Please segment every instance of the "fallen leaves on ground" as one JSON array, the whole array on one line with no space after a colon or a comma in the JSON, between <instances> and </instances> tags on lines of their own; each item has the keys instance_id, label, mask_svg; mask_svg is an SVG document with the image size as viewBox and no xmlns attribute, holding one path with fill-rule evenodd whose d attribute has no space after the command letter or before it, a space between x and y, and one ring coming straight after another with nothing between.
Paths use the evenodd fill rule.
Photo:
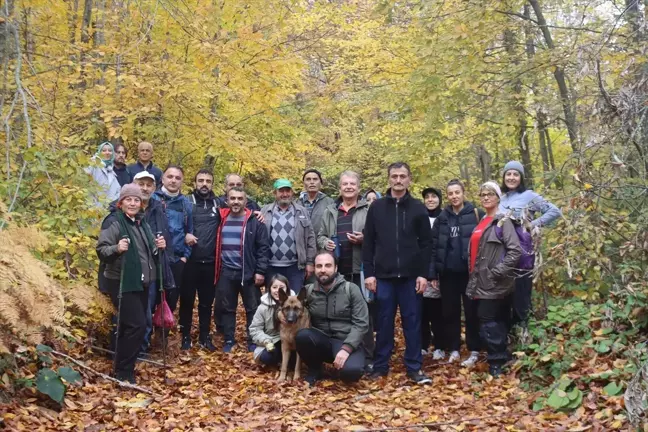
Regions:
<instances>
[{"instance_id":1,"label":"fallen leaves on ground","mask_svg":"<svg viewBox=\"0 0 648 432\"><path fill-rule=\"evenodd\" d=\"M43 407L42 399L35 396L1 406L0 413L8 430L23 431L217 431L226 430L321 431L366 430L386 428L415 431L433 430L452 431L516 431L527 430L586 431L621 430L628 427L621 397L606 397L600 388L590 389L580 408L570 413L558 413L547 410L536 412L530 408L536 395L523 392L514 374L495 379L487 375L487 365L483 362L472 370L424 358L424 371L434 380L431 386L416 386L406 378L402 358L404 346L401 333L397 335L396 352L392 359L392 371L388 377L377 381L362 380L353 386L327 379L310 388L303 380L278 384L278 369L264 369L254 364L251 353L245 352L244 336L241 331L238 335L239 344L233 353L202 351L197 346L174 359L165 384L163 369L147 363L137 364L138 383L161 395L156 397L127 390L85 372L83 387L69 387L62 411ZM70 352L98 372L110 373L112 362L96 353ZM220 349L223 340L215 342Z\"/></svg>"}]
</instances>

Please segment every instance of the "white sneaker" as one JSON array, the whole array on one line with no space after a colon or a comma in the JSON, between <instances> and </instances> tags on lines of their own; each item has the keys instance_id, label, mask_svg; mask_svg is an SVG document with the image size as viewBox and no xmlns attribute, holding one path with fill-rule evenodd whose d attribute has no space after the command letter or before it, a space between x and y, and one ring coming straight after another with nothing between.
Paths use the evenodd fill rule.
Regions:
<instances>
[{"instance_id":1,"label":"white sneaker","mask_svg":"<svg viewBox=\"0 0 648 432\"><path fill-rule=\"evenodd\" d=\"M428 355L428 351L424 349L421 349L421 354L424 356Z\"/></svg>"},{"instance_id":2,"label":"white sneaker","mask_svg":"<svg viewBox=\"0 0 648 432\"><path fill-rule=\"evenodd\" d=\"M434 351L432 355L433 360L443 360L445 357L445 352L442 350L438 349Z\"/></svg>"},{"instance_id":3,"label":"white sneaker","mask_svg":"<svg viewBox=\"0 0 648 432\"><path fill-rule=\"evenodd\" d=\"M459 361L460 357L460 355L458 351L452 351L447 362L452 363Z\"/></svg>"},{"instance_id":4,"label":"white sneaker","mask_svg":"<svg viewBox=\"0 0 648 432\"><path fill-rule=\"evenodd\" d=\"M470 354L469 358L464 361L461 363L462 367L473 367L477 362L479 358L479 352L473 351Z\"/></svg>"}]
</instances>

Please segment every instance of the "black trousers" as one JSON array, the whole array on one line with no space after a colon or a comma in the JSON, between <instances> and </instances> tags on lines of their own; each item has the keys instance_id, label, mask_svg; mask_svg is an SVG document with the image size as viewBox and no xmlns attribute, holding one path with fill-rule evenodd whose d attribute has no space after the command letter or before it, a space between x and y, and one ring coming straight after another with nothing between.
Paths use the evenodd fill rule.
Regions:
<instances>
[{"instance_id":1,"label":"black trousers","mask_svg":"<svg viewBox=\"0 0 648 432\"><path fill-rule=\"evenodd\" d=\"M240 270L233 270L223 266L218 281L216 291L217 302L220 301L221 307L221 319L225 341L235 341L236 314L239 292L241 295L246 314L246 329L248 337L248 344L252 344L253 341L249 333L249 328L260 301L260 289L254 285L254 280L242 281L242 275Z\"/></svg>"},{"instance_id":2,"label":"black trousers","mask_svg":"<svg viewBox=\"0 0 648 432\"><path fill-rule=\"evenodd\" d=\"M299 330L296 336L296 349L301 358L307 365L309 369L309 373L321 371L323 363L333 363L336 356L342 347L343 341L332 338L320 331L314 328ZM360 347L349 355L343 367L339 372L340 379L345 382L357 382L362 376L364 371L365 359L365 354L363 349Z\"/></svg>"},{"instance_id":3,"label":"black trousers","mask_svg":"<svg viewBox=\"0 0 648 432\"><path fill-rule=\"evenodd\" d=\"M177 306L180 295L182 288L183 277L185 266L186 265L183 261L179 261L171 264L171 271L173 275L176 286L176 288L166 292L166 299L169 306L172 312L174 312ZM158 293L156 304L160 304L160 294Z\"/></svg>"},{"instance_id":4,"label":"black trousers","mask_svg":"<svg viewBox=\"0 0 648 432\"><path fill-rule=\"evenodd\" d=\"M281 341L274 344L274 348L271 352L264 348L260 354L258 358L260 363L266 366L273 366L280 365L282 361L282 354ZM291 355L289 362L289 368L295 368L296 358L294 351Z\"/></svg>"},{"instance_id":5,"label":"black trousers","mask_svg":"<svg viewBox=\"0 0 648 432\"><path fill-rule=\"evenodd\" d=\"M515 288L512 297L512 311L511 315L512 325L521 325L526 327L528 322L532 304L532 274L526 273L515 280Z\"/></svg>"},{"instance_id":6,"label":"black trousers","mask_svg":"<svg viewBox=\"0 0 648 432\"><path fill-rule=\"evenodd\" d=\"M373 303L368 303L369 312L369 328L363 339L363 346L365 353L365 365L372 364L374 355L375 347L374 327L376 307L372 307ZM359 287L361 286L360 276L359 272L355 274L351 274L343 275L347 281L351 282L355 284Z\"/></svg>"},{"instance_id":7,"label":"black trousers","mask_svg":"<svg viewBox=\"0 0 648 432\"><path fill-rule=\"evenodd\" d=\"M469 351L480 351L481 347L481 343L479 333L479 319L477 315L477 306L475 301L467 297L465 293L469 278L468 272L444 272L440 278L440 288L442 296L443 317L445 325L445 339L446 349L450 351L459 351L461 343L461 306L463 301L464 314L466 326L466 344Z\"/></svg>"},{"instance_id":8,"label":"black trousers","mask_svg":"<svg viewBox=\"0 0 648 432\"><path fill-rule=\"evenodd\" d=\"M198 294L198 301L199 333L201 338L209 336L210 332L212 306L214 302L215 294L214 276L215 272L215 263L202 263L189 261L186 266L184 272L184 277L180 294L179 323L183 336L190 336L196 293Z\"/></svg>"},{"instance_id":9,"label":"black trousers","mask_svg":"<svg viewBox=\"0 0 648 432\"><path fill-rule=\"evenodd\" d=\"M119 333L116 337L116 370L117 374L131 373L134 371L136 361L145 337L147 322L146 322L148 302L148 286L145 286L143 291L122 293L121 306L119 310L119 295L120 281L112 279L105 279L107 289L114 307L118 310ZM117 329L115 325L113 333L116 333Z\"/></svg>"},{"instance_id":10,"label":"black trousers","mask_svg":"<svg viewBox=\"0 0 648 432\"><path fill-rule=\"evenodd\" d=\"M422 349L428 350L431 345L431 334L434 334L434 349L444 350L446 349L444 341L445 340L443 314L442 298L425 298L424 296L423 301L422 326L421 324L422 334Z\"/></svg>"},{"instance_id":11,"label":"black trousers","mask_svg":"<svg viewBox=\"0 0 648 432\"><path fill-rule=\"evenodd\" d=\"M480 299L476 300L477 304L478 315L480 323L480 334L488 354L487 360L490 365L502 365L511 358L507 350L507 338L508 330L507 321L510 310L509 299Z\"/></svg>"}]
</instances>

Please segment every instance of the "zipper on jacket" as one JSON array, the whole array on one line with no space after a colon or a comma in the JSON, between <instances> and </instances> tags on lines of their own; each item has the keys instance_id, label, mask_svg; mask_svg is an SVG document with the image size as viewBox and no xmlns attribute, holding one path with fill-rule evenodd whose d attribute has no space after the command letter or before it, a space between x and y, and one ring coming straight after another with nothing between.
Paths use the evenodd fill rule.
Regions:
<instances>
[{"instance_id":1,"label":"zipper on jacket","mask_svg":"<svg viewBox=\"0 0 648 432\"><path fill-rule=\"evenodd\" d=\"M241 285L243 288L244 284L245 260L244 251L246 228L248 219L247 218L247 214L244 212L245 217L242 230L241 247L241 254L242 268Z\"/></svg>"},{"instance_id":2,"label":"zipper on jacket","mask_svg":"<svg viewBox=\"0 0 648 432\"><path fill-rule=\"evenodd\" d=\"M395 210L396 208L396 252L398 277L400 278L400 262L399 243L399 220L398 209L399 211L398 199L396 199Z\"/></svg>"}]
</instances>

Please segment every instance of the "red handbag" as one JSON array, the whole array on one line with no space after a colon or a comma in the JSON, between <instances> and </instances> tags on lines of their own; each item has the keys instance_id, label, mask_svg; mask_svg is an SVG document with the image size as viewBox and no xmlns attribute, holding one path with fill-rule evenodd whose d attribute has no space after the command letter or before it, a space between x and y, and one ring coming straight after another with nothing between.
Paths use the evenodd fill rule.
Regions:
<instances>
[{"instance_id":1,"label":"red handbag","mask_svg":"<svg viewBox=\"0 0 648 432\"><path fill-rule=\"evenodd\" d=\"M175 319L173 313L169 307L165 295L165 290L162 290L161 302L157 307L154 313L152 321L154 326L165 329L172 329L175 325Z\"/></svg>"}]
</instances>

